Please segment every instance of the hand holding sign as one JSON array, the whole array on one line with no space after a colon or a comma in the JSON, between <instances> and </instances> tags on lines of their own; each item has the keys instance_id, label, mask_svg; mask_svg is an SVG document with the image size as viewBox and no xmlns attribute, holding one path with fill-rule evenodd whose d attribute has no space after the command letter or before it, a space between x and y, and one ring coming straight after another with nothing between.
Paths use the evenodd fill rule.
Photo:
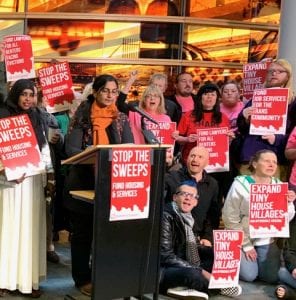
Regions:
<instances>
[{"instance_id":1,"label":"hand holding sign","mask_svg":"<svg viewBox=\"0 0 296 300\"><path fill-rule=\"evenodd\" d=\"M288 202L294 202L296 198L296 193L292 190L288 190L287 198Z\"/></svg>"},{"instance_id":2,"label":"hand holding sign","mask_svg":"<svg viewBox=\"0 0 296 300\"><path fill-rule=\"evenodd\" d=\"M262 139L268 141L269 144L272 145L275 143L275 139L276 139L275 135L262 135Z\"/></svg>"},{"instance_id":3,"label":"hand holding sign","mask_svg":"<svg viewBox=\"0 0 296 300\"><path fill-rule=\"evenodd\" d=\"M245 108L242 113L245 119L248 120L249 120L249 119L254 111L255 111L255 107L250 106L250 107Z\"/></svg>"},{"instance_id":4,"label":"hand holding sign","mask_svg":"<svg viewBox=\"0 0 296 300\"><path fill-rule=\"evenodd\" d=\"M2 162L5 168L5 173L8 180L18 180L20 181L24 174L29 176L46 171L44 170L44 165L41 161L41 156L35 135L28 115L20 115L1 119L0 120L0 154Z\"/></svg>"}]
</instances>

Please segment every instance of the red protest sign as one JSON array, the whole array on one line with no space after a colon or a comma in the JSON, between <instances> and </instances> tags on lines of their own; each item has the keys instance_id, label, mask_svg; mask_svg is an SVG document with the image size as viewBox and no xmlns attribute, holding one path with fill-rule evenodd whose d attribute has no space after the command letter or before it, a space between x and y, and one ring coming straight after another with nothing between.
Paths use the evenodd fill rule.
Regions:
<instances>
[{"instance_id":1,"label":"red protest sign","mask_svg":"<svg viewBox=\"0 0 296 300\"><path fill-rule=\"evenodd\" d=\"M43 100L45 101L48 112L52 113L66 110L70 109L72 102L74 98L74 94L72 88L72 79L70 70L68 62L62 62L58 63L52 64L50 66L38 69L38 74L42 91L43 96Z\"/></svg>"},{"instance_id":2,"label":"red protest sign","mask_svg":"<svg viewBox=\"0 0 296 300\"><path fill-rule=\"evenodd\" d=\"M35 135L29 117L26 115L20 115L12 117L0 119L0 152L2 163L5 169L5 173L8 180L13 180L21 178L25 173L27 177L44 171L44 166L41 161L41 156Z\"/></svg>"},{"instance_id":3,"label":"red protest sign","mask_svg":"<svg viewBox=\"0 0 296 300\"><path fill-rule=\"evenodd\" d=\"M209 288L221 288L232 287L238 285L239 277L239 271L241 254L241 250L240 250L243 239L243 232L239 230L213 230L214 244L214 262L209 285Z\"/></svg>"},{"instance_id":4,"label":"red protest sign","mask_svg":"<svg viewBox=\"0 0 296 300\"><path fill-rule=\"evenodd\" d=\"M34 67L33 53L32 50L31 37L27 35L12 35L4 37L4 54L6 71L7 81L15 81L19 79L27 79L36 77Z\"/></svg>"},{"instance_id":5,"label":"red protest sign","mask_svg":"<svg viewBox=\"0 0 296 300\"><path fill-rule=\"evenodd\" d=\"M243 96L244 102L245 102L252 99L254 90L263 88L267 73L267 70L271 62L259 62L257 63L249 63L244 65L243 68Z\"/></svg>"},{"instance_id":6,"label":"red protest sign","mask_svg":"<svg viewBox=\"0 0 296 300\"><path fill-rule=\"evenodd\" d=\"M286 130L287 113L288 103L288 88L272 88L270 89L265 89L255 90L254 93L252 103L252 107L255 107L255 111L251 114L250 129L250 134L255 135L283 134L285 134Z\"/></svg>"},{"instance_id":7,"label":"red protest sign","mask_svg":"<svg viewBox=\"0 0 296 300\"><path fill-rule=\"evenodd\" d=\"M112 154L111 202L110 221L138 219L148 218L149 212L150 193L151 157L150 149L136 148L122 148L113 149Z\"/></svg>"},{"instance_id":8,"label":"red protest sign","mask_svg":"<svg viewBox=\"0 0 296 300\"><path fill-rule=\"evenodd\" d=\"M172 133L177 130L176 129L176 122L166 122L160 121L159 120L158 125L154 123L150 122L146 122L146 128L152 132L159 142L161 144L172 145L172 147L166 150L169 151L172 155L173 153L175 141L172 137Z\"/></svg>"},{"instance_id":9,"label":"red protest sign","mask_svg":"<svg viewBox=\"0 0 296 300\"><path fill-rule=\"evenodd\" d=\"M209 163L207 167L206 166L206 171L210 173L213 172L221 172L229 170L229 138L227 134L229 128L225 127L220 128L197 129L197 133L198 137L197 144L198 146L202 146L208 149L209 153Z\"/></svg>"},{"instance_id":10,"label":"red protest sign","mask_svg":"<svg viewBox=\"0 0 296 300\"><path fill-rule=\"evenodd\" d=\"M279 183L277 184L251 184L250 199L249 216L250 234L251 238L280 237L289 237L289 228L288 205L287 203L288 183Z\"/></svg>"}]
</instances>

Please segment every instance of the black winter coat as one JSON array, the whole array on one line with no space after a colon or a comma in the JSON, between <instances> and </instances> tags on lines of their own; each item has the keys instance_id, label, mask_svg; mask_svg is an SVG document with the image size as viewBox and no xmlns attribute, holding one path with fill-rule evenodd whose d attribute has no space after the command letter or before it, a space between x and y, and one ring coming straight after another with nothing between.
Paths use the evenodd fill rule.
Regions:
<instances>
[{"instance_id":1,"label":"black winter coat","mask_svg":"<svg viewBox=\"0 0 296 300\"><path fill-rule=\"evenodd\" d=\"M213 238L212 232L213 230L213 224L217 223L216 219L219 215L218 192L219 190L217 181L209 175L204 171L202 178L197 184L198 191L199 195L199 201L197 206L192 210L192 214L195 221L194 229L198 234L201 239L206 239L212 242ZM183 181L188 180L192 180L193 178L188 171L187 167L183 167L178 170L169 171L165 176L165 202L167 203L173 200L173 195L176 190L178 185Z\"/></svg>"},{"instance_id":2,"label":"black winter coat","mask_svg":"<svg viewBox=\"0 0 296 300\"><path fill-rule=\"evenodd\" d=\"M90 117L93 100L88 99L87 101L81 103L76 112L71 122L65 141L65 148L66 154L70 157L81 152L93 144L92 130L92 126ZM66 178L64 196L64 204L70 210L84 214L93 214L93 205L86 202L75 199L73 199L69 193L70 190L94 190L94 165L82 165L70 165ZM120 112L117 119L112 122L110 126L107 127L106 131L109 138L110 144L116 144L133 143L134 141L133 137L127 116Z\"/></svg>"},{"instance_id":3,"label":"black winter coat","mask_svg":"<svg viewBox=\"0 0 296 300\"><path fill-rule=\"evenodd\" d=\"M160 259L160 263L161 267L196 267L189 263L186 259L186 235L184 226L180 217L174 210L171 203L167 203L165 208L162 221L161 240Z\"/></svg>"}]
</instances>

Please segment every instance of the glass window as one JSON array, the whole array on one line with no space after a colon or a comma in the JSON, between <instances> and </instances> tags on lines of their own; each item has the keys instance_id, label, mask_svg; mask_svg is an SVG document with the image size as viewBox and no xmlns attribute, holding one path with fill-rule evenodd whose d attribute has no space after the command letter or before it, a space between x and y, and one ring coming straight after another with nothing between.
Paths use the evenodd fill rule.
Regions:
<instances>
[{"instance_id":1,"label":"glass window","mask_svg":"<svg viewBox=\"0 0 296 300\"><path fill-rule=\"evenodd\" d=\"M8 35L23 34L24 32L24 21L14 20L0 20L0 41L2 41L4 37Z\"/></svg>"},{"instance_id":2,"label":"glass window","mask_svg":"<svg viewBox=\"0 0 296 300\"><path fill-rule=\"evenodd\" d=\"M242 71L241 69L229 68L223 68L201 67L188 67L184 69L184 71L191 73L193 77L194 91L197 92L199 88L200 87L207 82L211 82L217 84L220 88L226 82L230 80L235 80L238 84L240 87L242 84Z\"/></svg>"},{"instance_id":3,"label":"glass window","mask_svg":"<svg viewBox=\"0 0 296 300\"><path fill-rule=\"evenodd\" d=\"M189 2L187 15L192 17L205 18L215 18L232 20L247 21L268 23L279 24L280 10L281 0L213 0L202 1L198 0L190 0Z\"/></svg>"},{"instance_id":4,"label":"glass window","mask_svg":"<svg viewBox=\"0 0 296 300\"><path fill-rule=\"evenodd\" d=\"M65 56L95 58L102 57L104 26L104 22L63 21L65 20L28 20L28 33L32 38L32 43L34 56L38 57L55 55Z\"/></svg>"},{"instance_id":5,"label":"glass window","mask_svg":"<svg viewBox=\"0 0 296 300\"><path fill-rule=\"evenodd\" d=\"M118 59L135 58L178 58L178 36L179 24L174 24L125 22L121 23L117 22L103 22L67 21L63 20L59 21L54 20L28 20L28 33L32 38L34 56L42 57L43 56L54 55L78 57L89 58L114 58ZM187 54L188 50L184 50L184 59Z\"/></svg>"},{"instance_id":6,"label":"glass window","mask_svg":"<svg viewBox=\"0 0 296 300\"><path fill-rule=\"evenodd\" d=\"M165 0L136 0L138 1L132 0L110 0L107 6L106 12L110 14L126 14L145 15L168 16L176 16L180 15L180 1L173 0L169 1Z\"/></svg>"},{"instance_id":7,"label":"glass window","mask_svg":"<svg viewBox=\"0 0 296 300\"><path fill-rule=\"evenodd\" d=\"M270 31L266 32L258 31L252 31L250 35L249 46L248 61L251 62L258 62L266 58L276 58L277 54L278 46L278 32L276 31Z\"/></svg>"},{"instance_id":8,"label":"glass window","mask_svg":"<svg viewBox=\"0 0 296 300\"><path fill-rule=\"evenodd\" d=\"M230 62L245 63L251 60L256 61L269 57L274 58L277 53L277 32L270 32L254 31L246 29L205 27L194 25L187 25L185 30L184 47L191 46L194 50L196 52L203 56L203 60L226 62Z\"/></svg>"},{"instance_id":9,"label":"glass window","mask_svg":"<svg viewBox=\"0 0 296 300\"><path fill-rule=\"evenodd\" d=\"M24 0L0 0L0 12L12 12L10 13L17 12L24 12Z\"/></svg>"},{"instance_id":10,"label":"glass window","mask_svg":"<svg viewBox=\"0 0 296 300\"><path fill-rule=\"evenodd\" d=\"M30 0L28 4L28 11L31 12L72 12L83 13L90 12L105 13L105 0L48 0Z\"/></svg>"},{"instance_id":11,"label":"glass window","mask_svg":"<svg viewBox=\"0 0 296 300\"><path fill-rule=\"evenodd\" d=\"M171 16L178 16L180 10L179 6L180 1L176 0L171 1L163 0L93 0L87 0L83 1L79 0L61 0L57 1L49 0L30 0L28 8L29 12L78 12L82 13L91 12L114 14L146 15Z\"/></svg>"}]
</instances>

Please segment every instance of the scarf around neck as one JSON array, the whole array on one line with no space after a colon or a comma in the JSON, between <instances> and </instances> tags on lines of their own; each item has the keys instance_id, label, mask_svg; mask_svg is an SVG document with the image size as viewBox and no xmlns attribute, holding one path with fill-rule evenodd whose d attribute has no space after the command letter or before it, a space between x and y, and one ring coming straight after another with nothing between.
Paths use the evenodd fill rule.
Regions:
<instances>
[{"instance_id":1,"label":"scarf around neck","mask_svg":"<svg viewBox=\"0 0 296 300\"><path fill-rule=\"evenodd\" d=\"M185 229L186 237L186 258L188 262L197 267L200 265L200 257L198 251L198 247L197 243L196 238L192 229L194 224L194 220L191 213L183 213L179 208L176 202L172 202L174 211L180 216Z\"/></svg>"},{"instance_id":2,"label":"scarf around neck","mask_svg":"<svg viewBox=\"0 0 296 300\"><path fill-rule=\"evenodd\" d=\"M108 135L107 136L106 128L116 119L118 115L118 111L116 105L114 104L105 107L101 107L94 101L91 108L91 121L93 128L93 145L105 145L110 143Z\"/></svg>"}]
</instances>

